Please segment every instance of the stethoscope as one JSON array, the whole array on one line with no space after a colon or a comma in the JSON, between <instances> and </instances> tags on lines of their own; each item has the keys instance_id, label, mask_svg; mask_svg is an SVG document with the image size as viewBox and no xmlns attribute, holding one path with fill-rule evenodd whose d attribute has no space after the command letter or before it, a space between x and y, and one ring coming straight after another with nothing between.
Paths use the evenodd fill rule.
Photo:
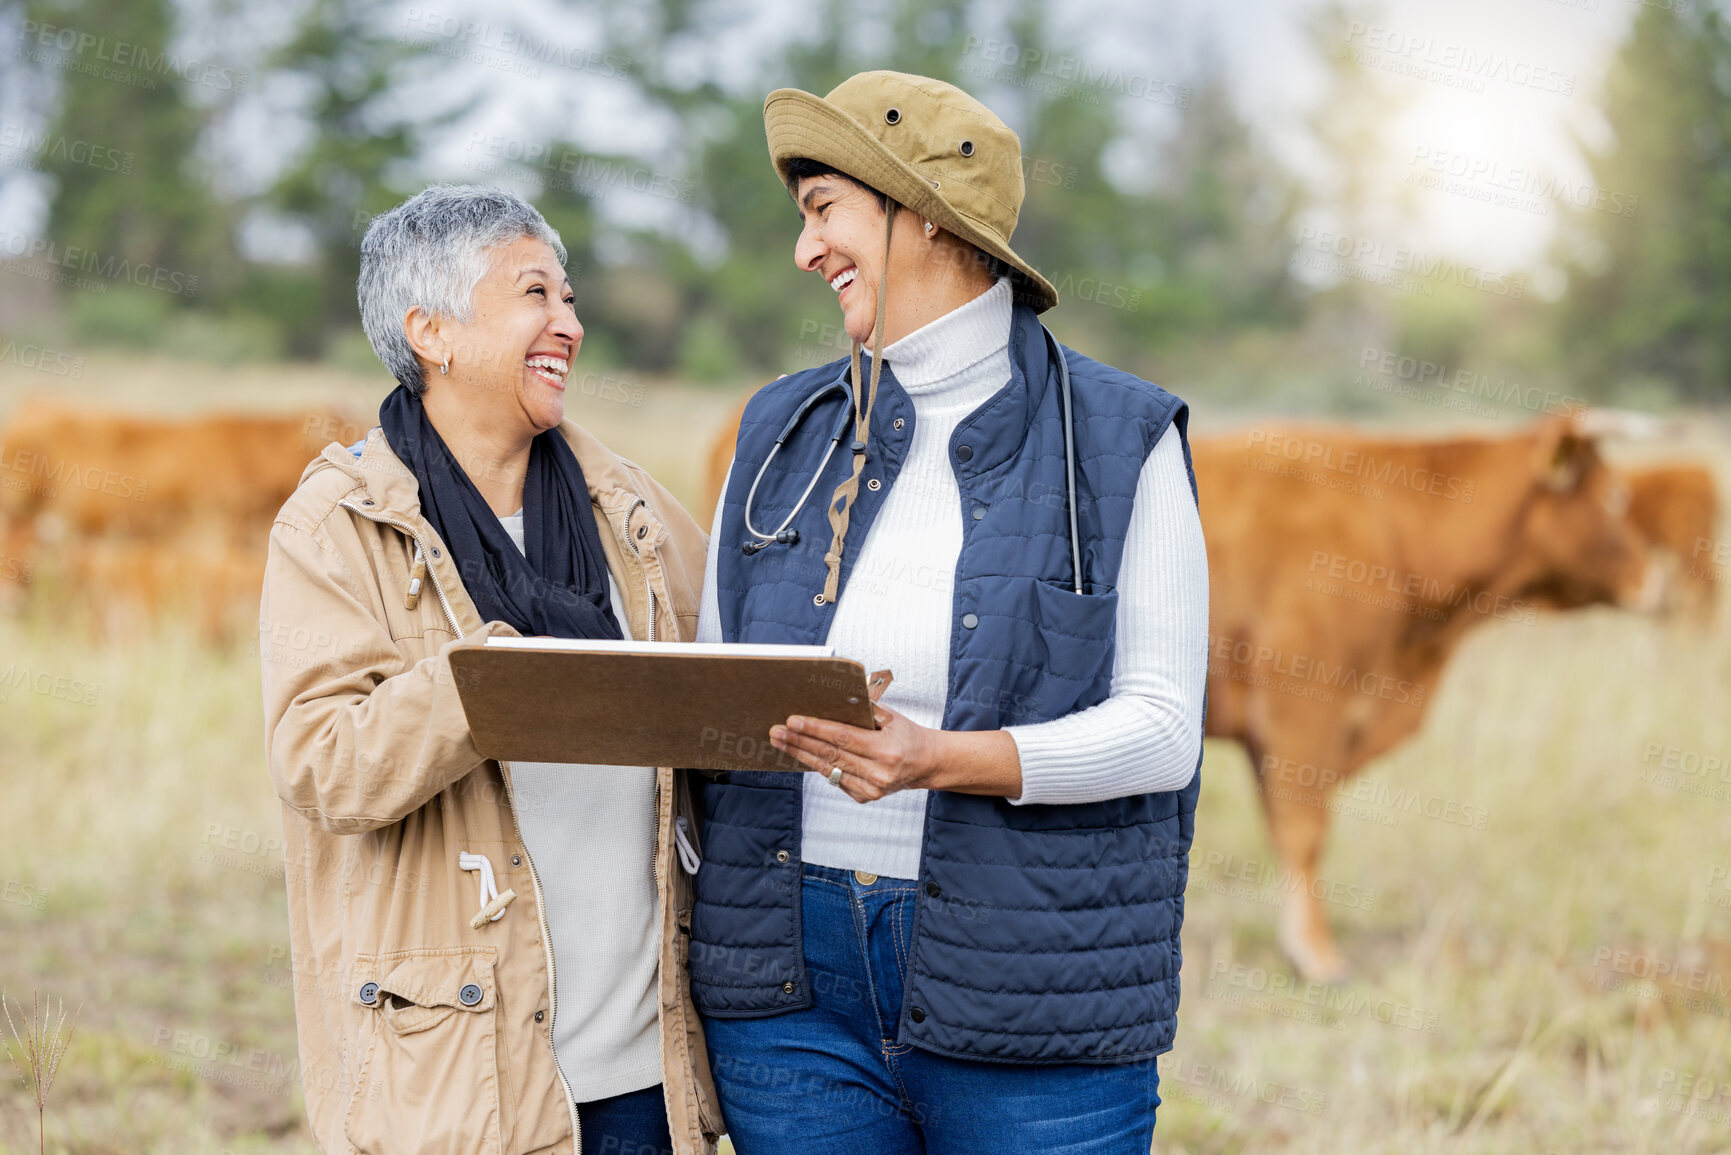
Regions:
<instances>
[{"instance_id":1,"label":"stethoscope","mask_svg":"<svg viewBox=\"0 0 1731 1155\"><path fill-rule=\"evenodd\" d=\"M851 385L844 376L819 387L806 397L781 429L754 478L744 505L744 525L753 538L741 544L742 552L748 557L774 544L797 544L801 535L791 525L803 507L854 418ZM752 509L758 488L773 459L813 409L838 391L848 403L843 405L823 456L792 509L776 528L768 532L757 529L752 521ZM1061 403L1064 423L1064 445L1066 476L1066 493L1074 591L1079 594L1083 592L1075 482L1075 451L1070 372L1062 350L1050 332L1041 325L1050 354L1058 366Z\"/></svg>"},{"instance_id":2,"label":"stethoscope","mask_svg":"<svg viewBox=\"0 0 1731 1155\"><path fill-rule=\"evenodd\" d=\"M781 429L763 463L759 468L746 498L744 509L744 526L755 540L742 543L742 552L748 557L773 544L797 544L800 537L798 530L791 528L791 523L802 509L853 418L851 385L844 376L821 386L808 395ZM780 525L767 534L753 526L751 512L757 490L770 464L776 455L813 408L838 391L845 401L824 454L806 487Z\"/></svg>"}]
</instances>

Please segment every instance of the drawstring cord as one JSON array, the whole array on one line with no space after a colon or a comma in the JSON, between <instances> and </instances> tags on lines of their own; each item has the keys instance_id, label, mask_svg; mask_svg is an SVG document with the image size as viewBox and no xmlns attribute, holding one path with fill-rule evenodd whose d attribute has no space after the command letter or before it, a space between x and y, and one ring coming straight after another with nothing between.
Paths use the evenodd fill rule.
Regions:
<instances>
[{"instance_id":1,"label":"drawstring cord","mask_svg":"<svg viewBox=\"0 0 1731 1155\"><path fill-rule=\"evenodd\" d=\"M414 556L410 582L405 597L405 608L409 610L416 609L426 571L426 564L421 545L417 542Z\"/></svg>"},{"instance_id":2,"label":"drawstring cord","mask_svg":"<svg viewBox=\"0 0 1731 1155\"><path fill-rule=\"evenodd\" d=\"M884 258L878 285L877 313L874 324L871 374L868 391L862 407L859 385L861 345L856 341L851 344L851 360L856 436L852 444L853 464L851 475L836 488L829 503L828 517L832 532L832 542L824 559L827 571L820 603L833 605L838 597L839 575L844 543L853 504L858 494L861 475L865 464L871 414L877 395L881 370L889 261L893 226L898 204L892 199L887 205Z\"/></svg>"},{"instance_id":3,"label":"drawstring cord","mask_svg":"<svg viewBox=\"0 0 1731 1155\"><path fill-rule=\"evenodd\" d=\"M505 907L516 898L514 890L508 889L502 893L498 890L490 860L484 855L459 852L459 865L462 871L479 871L479 895L480 909L470 922L471 928L480 929L487 921L496 921L503 916Z\"/></svg>"},{"instance_id":4,"label":"drawstring cord","mask_svg":"<svg viewBox=\"0 0 1731 1155\"><path fill-rule=\"evenodd\" d=\"M683 815L676 818L674 835L677 850L682 866L688 874L695 875L698 871L701 864L700 857L688 834L689 820Z\"/></svg>"}]
</instances>

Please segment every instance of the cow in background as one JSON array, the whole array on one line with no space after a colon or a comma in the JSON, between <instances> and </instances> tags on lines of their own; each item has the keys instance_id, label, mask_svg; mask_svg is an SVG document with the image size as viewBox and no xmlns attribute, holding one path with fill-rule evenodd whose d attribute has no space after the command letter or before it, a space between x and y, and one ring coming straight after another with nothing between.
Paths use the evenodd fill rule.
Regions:
<instances>
[{"instance_id":1,"label":"cow in background","mask_svg":"<svg viewBox=\"0 0 1731 1155\"><path fill-rule=\"evenodd\" d=\"M721 498L735 450L739 426L747 403L753 394L748 394L740 399L712 441L706 465L704 485L702 492L703 507L696 516L699 522L706 527L710 525Z\"/></svg>"},{"instance_id":2,"label":"cow in background","mask_svg":"<svg viewBox=\"0 0 1731 1155\"><path fill-rule=\"evenodd\" d=\"M1628 518L1661 553L1668 567L1672 599L1667 608L1700 617L1710 617L1715 603L1716 579L1722 576L1722 569L1711 564L1719 547L1717 530L1719 506L1713 474L1702 465L1676 464L1623 469L1629 492Z\"/></svg>"},{"instance_id":3,"label":"cow in background","mask_svg":"<svg viewBox=\"0 0 1731 1155\"><path fill-rule=\"evenodd\" d=\"M332 411L280 415L212 414L183 419L121 414L34 398L20 405L0 433L0 513L16 524L53 520L63 532L86 536L110 532L150 536L177 531L196 518L245 535L268 523L296 486L303 469L329 441L358 438L368 428Z\"/></svg>"},{"instance_id":4,"label":"cow in background","mask_svg":"<svg viewBox=\"0 0 1731 1155\"><path fill-rule=\"evenodd\" d=\"M126 619L149 619L166 612L192 611L206 636L225 636L253 628L270 521L295 488L305 467L330 441L354 441L368 427L338 410L321 410L282 415L224 414L169 418L119 414L40 398L22 402L0 433L0 580L51 585L54 610L92 618L110 630Z\"/></svg>"},{"instance_id":5,"label":"cow in background","mask_svg":"<svg viewBox=\"0 0 1731 1155\"><path fill-rule=\"evenodd\" d=\"M1337 981L1347 970L1314 891L1332 797L1338 785L1418 730L1447 660L1468 630L1498 617L1526 621L1543 590L1544 602L1564 608L1599 603L1653 610L1662 596L1663 580L1641 537L1624 515L1628 498L1622 483L1572 418L1546 419L1516 436L1428 440L1384 438L1322 428L1261 428L1192 445L1212 578L1208 735L1240 740L1252 764L1273 843L1291 883L1278 930L1282 949L1305 979Z\"/></svg>"}]
</instances>

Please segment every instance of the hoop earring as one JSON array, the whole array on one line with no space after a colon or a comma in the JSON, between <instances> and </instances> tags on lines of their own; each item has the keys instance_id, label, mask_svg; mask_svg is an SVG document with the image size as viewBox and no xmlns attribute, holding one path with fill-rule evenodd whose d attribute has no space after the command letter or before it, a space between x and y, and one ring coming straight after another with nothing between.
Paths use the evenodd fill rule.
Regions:
<instances>
[{"instance_id":1,"label":"hoop earring","mask_svg":"<svg viewBox=\"0 0 1731 1155\"><path fill-rule=\"evenodd\" d=\"M447 375L450 361L448 353L440 367L441 375Z\"/></svg>"}]
</instances>

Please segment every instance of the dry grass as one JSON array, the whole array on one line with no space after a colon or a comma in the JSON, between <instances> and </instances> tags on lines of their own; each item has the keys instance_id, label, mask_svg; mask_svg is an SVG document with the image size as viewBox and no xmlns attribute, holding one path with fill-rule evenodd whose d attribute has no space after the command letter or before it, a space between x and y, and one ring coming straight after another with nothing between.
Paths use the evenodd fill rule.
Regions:
<instances>
[{"instance_id":1,"label":"dry grass","mask_svg":"<svg viewBox=\"0 0 1731 1155\"><path fill-rule=\"evenodd\" d=\"M75 1012L69 1025L63 999L57 1008L51 995L45 1009L39 992L33 992L30 1012L26 1017L20 1000L18 1019L25 1024L21 1029L13 1018L11 1001L0 991L0 1011L4 1012L11 1039L4 1044L8 1059L35 1100L38 1114L39 1155L45 1150L45 1114L60 1064L70 1044L78 1016Z\"/></svg>"},{"instance_id":2,"label":"dry grass","mask_svg":"<svg viewBox=\"0 0 1731 1155\"><path fill-rule=\"evenodd\" d=\"M1279 885L1259 885L1249 863L1270 860L1248 772L1235 746L1210 745L1193 865L1178 1050L1165 1061L1157 1152L1706 1152L1726 1150L1731 1104L1726 970L1716 950L1731 937L1731 782L1708 777L1716 798L1641 780L1650 745L1731 756L1731 650L1723 629L1677 628L1605 610L1520 624L1492 622L1473 635L1447 675L1421 736L1373 769L1371 781L1484 812L1484 829L1379 803L1337 819L1324 876L1375 898L1331 909L1358 978L1338 991L1257 989L1290 981L1272 940ZM60 621L0 618L0 667L67 678L96 692L57 695L14 686L0 703L0 986L40 990L84 1009L49 1110L50 1150L122 1153L310 1152L297 1084L291 998L281 979L286 938L281 871L267 845L280 823L264 770L257 664L247 647L210 651L167 623L143 646L97 644ZM288 370L231 371L92 357L77 395L128 409L289 406L336 399L371 405L384 390L378 379ZM690 497L696 489L700 439L729 401L657 383L638 406L578 398L572 413ZM17 1082L0 1090L0 1153L36 1150L35 1103ZM1633 981L1658 958L1707 987ZM0 378L0 412L36 382L10 367Z\"/></svg>"},{"instance_id":3,"label":"dry grass","mask_svg":"<svg viewBox=\"0 0 1731 1155\"><path fill-rule=\"evenodd\" d=\"M1453 820L1376 804L1336 819L1324 877L1375 892L1374 902L1331 907L1332 918L1359 977L1333 993L1297 985L1277 993L1256 988L1288 979L1271 936L1278 885L1252 887L1253 897L1190 889L1179 1047L1168 1059L1156 1152L1568 1152L1723 1152L1731 1102L1724 1049L1731 971L1713 968L1712 945L1731 937L1731 916L1716 903L1731 856L1731 784L1719 802L1641 781L1646 743L1731 754L1731 657L1722 634L1702 636L1606 610L1519 624L1485 626L1452 664L1421 736L1372 768L1371 780L1483 812L1484 830ZM1248 770L1235 746L1210 748L1191 878L1205 877L1210 854L1269 860ZM1705 990L1633 981L1651 965L1602 955L1623 948L1675 963ZM1692 1118L1675 1095L1686 1077L1712 1079L1715 1093Z\"/></svg>"}]
</instances>

